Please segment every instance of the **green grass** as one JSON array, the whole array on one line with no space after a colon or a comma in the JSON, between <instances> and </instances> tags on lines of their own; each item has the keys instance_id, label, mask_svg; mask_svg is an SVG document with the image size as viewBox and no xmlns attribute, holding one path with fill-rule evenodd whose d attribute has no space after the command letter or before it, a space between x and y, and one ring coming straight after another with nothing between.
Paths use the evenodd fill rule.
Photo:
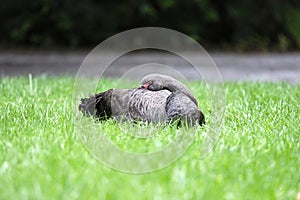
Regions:
<instances>
[{"instance_id":1,"label":"green grass","mask_svg":"<svg viewBox=\"0 0 300 200\"><path fill-rule=\"evenodd\" d=\"M295 199L300 189L300 135L299 131L300 117L300 85L291 85L283 83L225 83L227 105L225 126L219 139L212 152L203 159L199 159L199 153L203 139L201 133L206 131L210 124L210 113L209 96L203 84L199 83L192 84L193 91L196 95L201 107L207 118L207 127L200 128L194 142L181 158L168 167L152 173L140 174L133 174L123 173L106 167L99 162L90 154L86 150L74 128L72 108L73 79L68 77L41 77L30 79L26 77L18 78L1 78L0 84L0 199ZM106 122L99 127L111 131L110 139L120 146L132 150L146 151L161 147L171 139L174 129L170 128L161 136L148 140L128 139L131 137L120 133L118 124L111 122ZM108 89L111 85L111 81L104 81L103 86Z\"/></svg>"}]
</instances>

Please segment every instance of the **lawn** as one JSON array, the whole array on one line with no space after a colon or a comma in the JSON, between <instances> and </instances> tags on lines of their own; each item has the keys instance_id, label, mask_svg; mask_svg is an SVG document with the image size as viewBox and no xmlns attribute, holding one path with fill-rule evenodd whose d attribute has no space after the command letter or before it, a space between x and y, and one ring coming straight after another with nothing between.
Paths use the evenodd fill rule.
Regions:
<instances>
[{"instance_id":1,"label":"lawn","mask_svg":"<svg viewBox=\"0 0 300 200\"><path fill-rule=\"evenodd\" d=\"M226 101L226 121L220 137L212 152L202 159L199 154L205 133L211 124L210 114L211 110L209 96L203 83L192 82L192 89L198 100L199 104L207 119L207 126L198 129L196 137L190 148L174 163L160 170L150 173L135 174L125 173L106 167L99 162L87 151L75 129L72 105L72 99L74 79L70 77L21 77L17 78L1 78L0 83L0 185L0 199L181 199L296 199L297 194L300 190L300 103L300 85L291 85L284 83L225 83ZM166 133L149 140L132 138L120 133L120 125L111 121L99 124L99 128L108 129L111 134L105 134L118 145L129 150L149 151L162 146L172 138L173 128L167 129ZM107 80L102 83L103 88L110 88L112 80Z\"/></svg>"}]
</instances>

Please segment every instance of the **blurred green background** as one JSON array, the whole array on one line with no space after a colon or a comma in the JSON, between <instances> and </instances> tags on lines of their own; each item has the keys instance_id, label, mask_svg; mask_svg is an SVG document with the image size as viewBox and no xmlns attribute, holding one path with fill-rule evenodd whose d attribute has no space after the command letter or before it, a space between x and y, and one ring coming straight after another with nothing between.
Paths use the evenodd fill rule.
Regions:
<instances>
[{"instance_id":1,"label":"blurred green background","mask_svg":"<svg viewBox=\"0 0 300 200\"><path fill-rule=\"evenodd\" d=\"M19 46L76 48L94 46L108 37L128 29L147 26L156 26L174 29L192 37L202 44L206 49L251 51L292 51L300 49L300 0L194 0L190 1L168 0L117 0L109 1L87 0L83 1L65 0L2 0L0 8L0 44L2 48Z\"/></svg>"}]
</instances>

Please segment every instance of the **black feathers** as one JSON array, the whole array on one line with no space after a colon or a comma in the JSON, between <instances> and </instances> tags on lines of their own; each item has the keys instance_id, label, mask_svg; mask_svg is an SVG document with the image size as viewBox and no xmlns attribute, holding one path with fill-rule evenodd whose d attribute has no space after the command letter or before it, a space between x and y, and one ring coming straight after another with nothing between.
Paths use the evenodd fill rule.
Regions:
<instances>
[{"instance_id":1,"label":"black feathers","mask_svg":"<svg viewBox=\"0 0 300 200\"><path fill-rule=\"evenodd\" d=\"M198 108L198 102L189 90L179 81L169 76L157 74L151 74L142 79L142 84L147 84L147 87L140 87L136 89L111 89L86 98L81 99L81 103L78 108L85 114L94 116L102 120L109 118L132 120L138 120L146 122L152 122L156 123L161 122L174 122L172 121L187 122L189 125L204 124L205 122L203 113Z\"/></svg>"}]
</instances>

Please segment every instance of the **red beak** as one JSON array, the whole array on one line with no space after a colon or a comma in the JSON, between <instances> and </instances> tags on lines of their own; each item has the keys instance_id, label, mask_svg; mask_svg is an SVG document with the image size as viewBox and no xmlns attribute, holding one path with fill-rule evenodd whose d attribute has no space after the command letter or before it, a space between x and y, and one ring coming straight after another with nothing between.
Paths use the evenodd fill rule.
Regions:
<instances>
[{"instance_id":1,"label":"red beak","mask_svg":"<svg viewBox=\"0 0 300 200\"><path fill-rule=\"evenodd\" d=\"M148 89L149 85L153 84L151 83L153 82L149 82L145 84L140 87L143 88Z\"/></svg>"}]
</instances>

